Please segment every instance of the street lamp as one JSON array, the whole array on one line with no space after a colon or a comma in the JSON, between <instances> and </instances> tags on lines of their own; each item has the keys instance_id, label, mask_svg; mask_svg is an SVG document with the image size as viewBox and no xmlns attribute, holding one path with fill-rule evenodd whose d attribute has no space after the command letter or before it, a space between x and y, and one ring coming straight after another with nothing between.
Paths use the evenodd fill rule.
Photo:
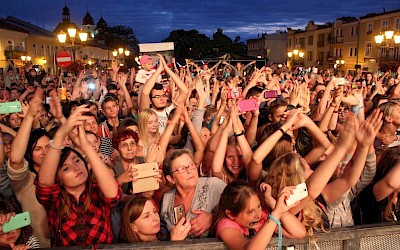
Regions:
<instances>
[{"instance_id":1,"label":"street lamp","mask_svg":"<svg viewBox=\"0 0 400 250\"><path fill-rule=\"evenodd\" d=\"M378 56L385 55L387 61L389 54L389 50L394 49L394 44L400 44L400 34L395 34L393 30L384 30L386 31L382 32L374 37L375 39L375 43L377 44L379 53Z\"/></svg>"},{"instance_id":2,"label":"street lamp","mask_svg":"<svg viewBox=\"0 0 400 250\"><path fill-rule=\"evenodd\" d=\"M130 55L130 51L121 47L117 49L114 49L113 53L112 51L112 55L116 58L117 62L119 57L121 62L122 62L122 56L128 57Z\"/></svg>"},{"instance_id":3,"label":"street lamp","mask_svg":"<svg viewBox=\"0 0 400 250\"><path fill-rule=\"evenodd\" d=\"M68 35L70 39L72 46L74 46L75 40L76 35L77 31L75 28L68 28L67 31L68 31ZM64 43L66 43L67 38L67 34L62 30L60 30L60 32L57 36L59 42L63 44ZM87 41L88 34L85 32L81 32L83 31L77 33L82 43L83 42Z\"/></svg>"},{"instance_id":4,"label":"street lamp","mask_svg":"<svg viewBox=\"0 0 400 250\"><path fill-rule=\"evenodd\" d=\"M31 56L27 56L23 55L22 54L21 59L24 63L32 61L31 60Z\"/></svg>"},{"instance_id":5,"label":"street lamp","mask_svg":"<svg viewBox=\"0 0 400 250\"><path fill-rule=\"evenodd\" d=\"M293 66L296 66L298 63L299 61L301 64L301 61L304 57L304 52L297 49L292 50L294 51L288 51L287 55L289 59L288 62L288 67L290 67L290 62L293 61Z\"/></svg>"}]
</instances>

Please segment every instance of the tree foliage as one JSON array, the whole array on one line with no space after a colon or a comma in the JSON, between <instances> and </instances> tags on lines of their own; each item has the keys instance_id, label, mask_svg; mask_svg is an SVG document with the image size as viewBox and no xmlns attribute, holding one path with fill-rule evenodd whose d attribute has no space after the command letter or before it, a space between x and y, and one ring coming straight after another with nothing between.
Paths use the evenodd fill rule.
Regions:
<instances>
[{"instance_id":1,"label":"tree foliage","mask_svg":"<svg viewBox=\"0 0 400 250\"><path fill-rule=\"evenodd\" d=\"M120 25L110 27L105 28L107 29L102 30L97 34L95 38L99 41L103 41L103 43L111 48L119 48L121 47L130 50L132 54L138 54L138 44L139 42L134 33L133 29L131 27Z\"/></svg>"},{"instance_id":2,"label":"tree foliage","mask_svg":"<svg viewBox=\"0 0 400 250\"><path fill-rule=\"evenodd\" d=\"M174 42L175 48L175 56L180 62L187 58L191 58L195 59L213 55L222 52L229 52L241 54L246 54L247 48L244 42L240 42L240 36L237 36L233 41L231 38L224 34L222 29L218 28L216 32L213 35L211 39L204 34L200 34L197 30L192 30L186 31L182 29L172 31L167 38L162 41L165 42Z\"/></svg>"}]
</instances>

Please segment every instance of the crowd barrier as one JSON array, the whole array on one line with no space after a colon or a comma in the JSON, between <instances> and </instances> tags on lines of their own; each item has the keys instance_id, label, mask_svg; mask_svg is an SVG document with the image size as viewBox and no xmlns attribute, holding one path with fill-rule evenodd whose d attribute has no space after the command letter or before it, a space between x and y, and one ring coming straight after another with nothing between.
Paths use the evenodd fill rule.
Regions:
<instances>
[{"instance_id":1,"label":"crowd barrier","mask_svg":"<svg viewBox=\"0 0 400 250\"><path fill-rule=\"evenodd\" d=\"M400 249L400 223L381 223L379 224L333 229L326 233L319 233L315 235L317 239L316 243L320 250L387 250ZM150 250L154 249L173 250L223 250L228 249L223 242L213 239L196 239L177 242L157 242L133 244L122 244L100 245L95 249L123 250ZM310 246L308 239L302 239L298 240L283 238L283 250L298 250L317 249L314 245ZM278 240L275 236L270 242L267 250L273 250L277 249ZM64 249L72 250L79 249L94 249L93 247L69 247Z\"/></svg>"}]
</instances>

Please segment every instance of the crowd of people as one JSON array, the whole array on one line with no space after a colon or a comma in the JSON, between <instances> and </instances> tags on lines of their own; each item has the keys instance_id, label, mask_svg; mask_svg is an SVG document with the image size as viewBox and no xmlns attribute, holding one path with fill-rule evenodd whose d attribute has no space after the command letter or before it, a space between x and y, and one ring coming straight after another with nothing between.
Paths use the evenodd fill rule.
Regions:
<instances>
[{"instance_id":1,"label":"crowd of people","mask_svg":"<svg viewBox=\"0 0 400 250\"><path fill-rule=\"evenodd\" d=\"M353 75L331 69L278 67L274 65L257 68L255 62L247 64L220 61L212 66L187 60L184 67L174 61L168 62L161 54L154 58L144 54L140 60L140 69L128 69L113 62L109 70L89 68L77 73L62 70L56 76L32 66L18 69L10 63L0 84L0 98L3 103L21 101L22 112L1 114L0 132L0 193L0 249L24 249L54 246L75 246L160 241L179 241L191 238L218 238L231 249L265 249L274 233L281 237L309 239L314 245L316 232L327 232L332 228L397 220L400 215L398 193L400 186L400 67L394 72L358 72ZM1 228L23 210L29 212L32 225L5 232ZM293 204L286 201L296 192L296 186L305 183L309 195Z\"/></svg>"}]
</instances>

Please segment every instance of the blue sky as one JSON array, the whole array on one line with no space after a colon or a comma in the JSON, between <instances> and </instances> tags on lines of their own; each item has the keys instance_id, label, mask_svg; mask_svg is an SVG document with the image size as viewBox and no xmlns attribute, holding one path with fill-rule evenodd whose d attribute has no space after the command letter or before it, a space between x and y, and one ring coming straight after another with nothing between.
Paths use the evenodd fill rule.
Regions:
<instances>
[{"instance_id":1,"label":"blue sky","mask_svg":"<svg viewBox=\"0 0 400 250\"><path fill-rule=\"evenodd\" d=\"M386 11L400 9L400 0L347 0L323 1L311 0L297 1L289 0L285 1L279 0L179 0L174 1L164 0L67 0L66 4L70 8L71 20L80 26L85 13L88 9L96 23L102 15L109 25L124 25L132 27L140 42L158 42L167 37L170 31L178 29L183 29L187 30L194 29L209 36L218 28L222 28L225 34L233 38L239 36L244 40L256 37L263 32L271 33L277 30L285 30L289 27L294 28L304 28L310 19L317 23L334 22L338 17L347 16L362 16L368 13L381 13L385 7ZM58 23L62 21L62 10L65 0L0 0L0 17L14 16L50 30L54 29Z\"/></svg>"}]
</instances>

